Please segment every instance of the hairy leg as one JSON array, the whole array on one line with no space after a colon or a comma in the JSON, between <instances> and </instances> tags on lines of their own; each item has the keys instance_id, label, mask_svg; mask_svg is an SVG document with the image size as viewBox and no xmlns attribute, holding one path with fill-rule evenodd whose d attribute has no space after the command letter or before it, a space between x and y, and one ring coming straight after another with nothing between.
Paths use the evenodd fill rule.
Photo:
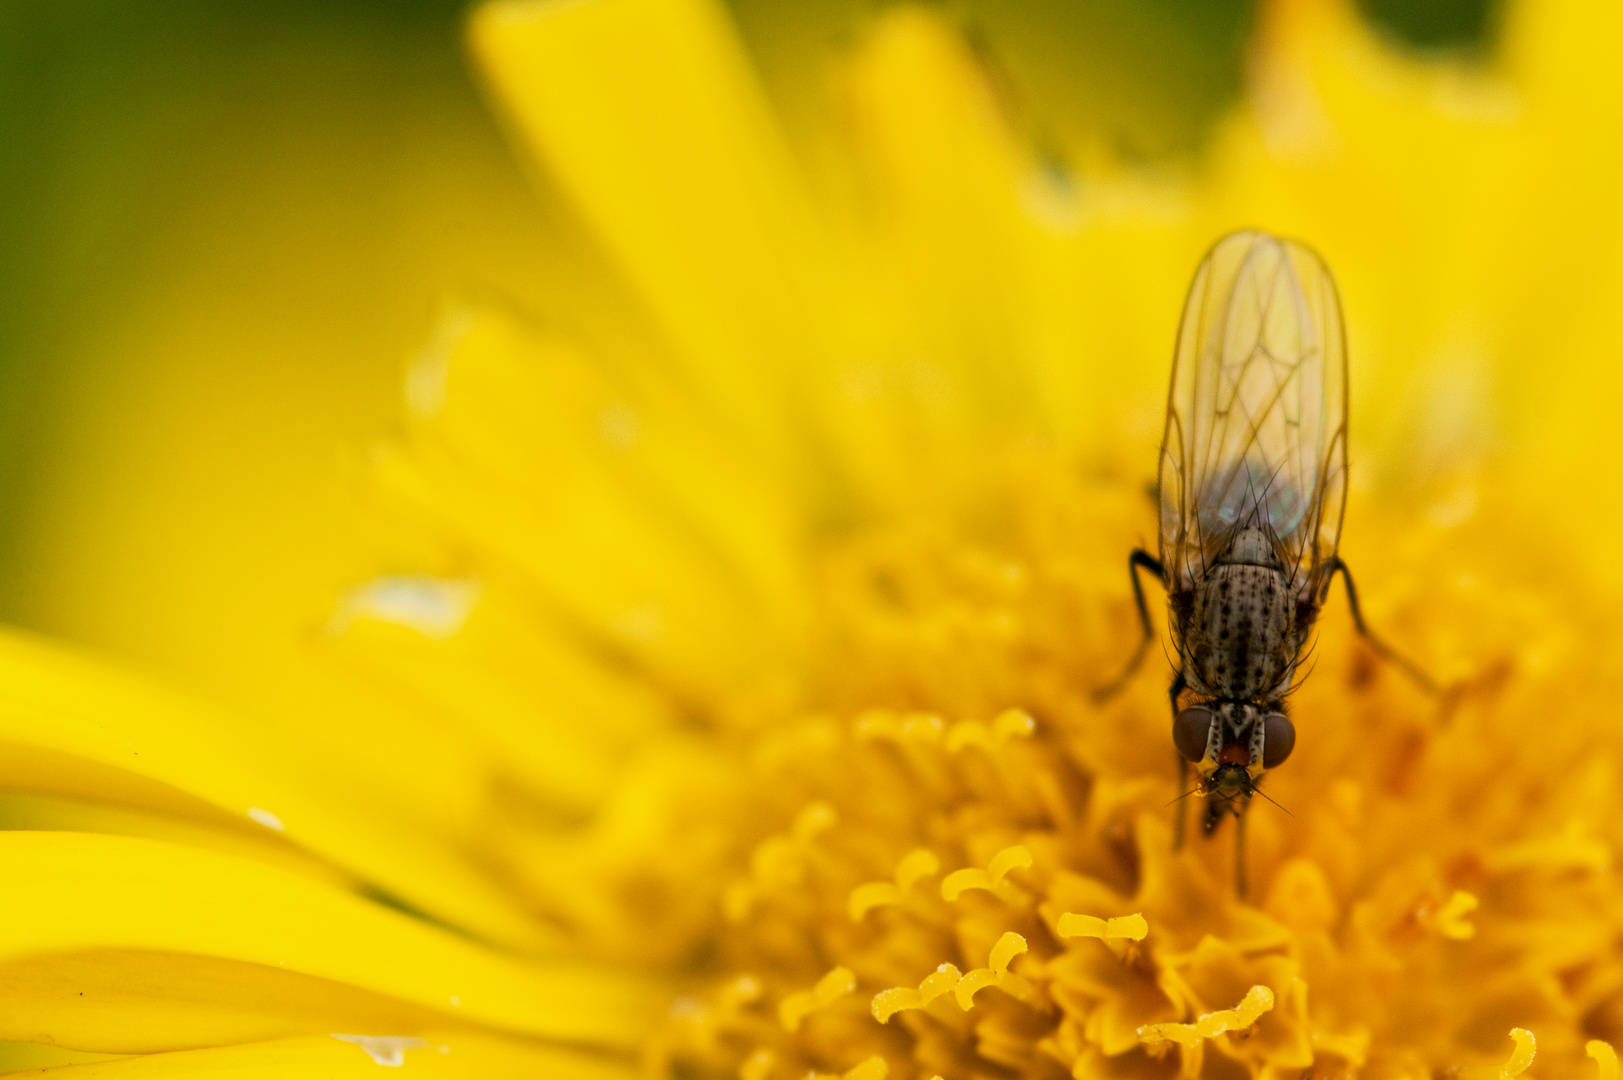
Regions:
<instances>
[{"instance_id":1,"label":"hairy leg","mask_svg":"<svg viewBox=\"0 0 1623 1080\"><path fill-rule=\"evenodd\" d=\"M1142 628L1142 635L1133 655L1121 673L1108 684L1094 691L1093 697L1096 702L1106 701L1120 691L1137 671L1155 638L1155 631L1139 575L1139 569L1150 570L1163 585L1165 581L1164 569L1160 561L1143 549L1135 549L1129 556L1129 571Z\"/></svg>"},{"instance_id":2,"label":"hairy leg","mask_svg":"<svg viewBox=\"0 0 1623 1080\"><path fill-rule=\"evenodd\" d=\"M1358 632L1381 658L1397 667L1419 686L1430 694L1439 694L1439 687L1419 666L1402 654L1393 649L1368 629L1361 611L1355 586L1346 563L1337 555L1329 562L1327 581L1337 573L1341 573L1355 627Z\"/></svg>"}]
</instances>

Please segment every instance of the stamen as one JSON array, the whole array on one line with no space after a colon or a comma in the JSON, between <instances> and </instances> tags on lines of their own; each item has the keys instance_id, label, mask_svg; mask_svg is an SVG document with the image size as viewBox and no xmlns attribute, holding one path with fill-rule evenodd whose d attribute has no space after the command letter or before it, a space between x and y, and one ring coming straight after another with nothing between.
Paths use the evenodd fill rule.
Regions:
<instances>
[{"instance_id":1,"label":"stamen","mask_svg":"<svg viewBox=\"0 0 1623 1080\"><path fill-rule=\"evenodd\" d=\"M1466 940L1474 936L1477 931L1474 925L1464 917L1479 906L1479 900L1474 895L1460 890L1456 890L1435 917L1435 925L1438 931L1446 937L1456 940Z\"/></svg>"},{"instance_id":2,"label":"stamen","mask_svg":"<svg viewBox=\"0 0 1623 1080\"><path fill-rule=\"evenodd\" d=\"M805 1017L816 1011L853 992L855 988L855 977L851 970L842 966L837 966L822 978L811 990L795 992L785 997L779 1005L779 1017L785 1029L791 1033L797 1031Z\"/></svg>"},{"instance_id":3,"label":"stamen","mask_svg":"<svg viewBox=\"0 0 1623 1080\"><path fill-rule=\"evenodd\" d=\"M873 1055L841 1075L812 1072L807 1074L806 1080L884 1080L888 1073L888 1065L881 1056Z\"/></svg>"},{"instance_id":4,"label":"stamen","mask_svg":"<svg viewBox=\"0 0 1623 1080\"><path fill-rule=\"evenodd\" d=\"M939 869L939 859L928 850L918 849L905 856L897 866L894 876L895 882L870 882L855 887L848 897L848 912L852 921L860 921L868 911L877 907L900 903L906 891L919 880L937 873Z\"/></svg>"},{"instance_id":5,"label":"stamen","mask_svg":"<svg viewBox=\"0 0 1623 1080\"><path fill-rule=\"evenodd\" d=\"M775 888L792 887L799 884L804 875L804 850L810 843L837 823L837 813L826 802L814 801L802 808L795 817L789 835L774 835L762 840L752 852L750 857L751 879L731 882L723 893L723 913L730 922L739 922L747 917L760 893Z\"/></svg>"},{"instance_id":6,"label":"stamen","mask_svg":"<svg viewBox=\"0 0 1623 1080\"><path fill-rule=\"evenodd\" d=\"M861 741L884 739L899 743L913 742L934 745L940 743L946 722L938 715L927 713L912 713L900 717L888 710L872 709L858 716L853 722L852 730L854 737Z\"/></svg>"},{"instance_id":7,"label":"stamen","mask_svg":"<svg viewBox=\"0 0 1623 1080\"><path fill-rule=\"evenodd\" d=\"M884 1080L888 1073L888 1065L882 1057L874 1054L845 1073L842 1080Z\"/></svg>"},{"instance_id":8,"label":"stamen","mask_svg":"<svg viewBox=\"0 0 1623 1080\"><path fill-rule=\"evenodd\" d=\"M815 801L806 806L796 815L792 828L792 833L795 839L804 845L834 826L837 821L837 815L833 808L825 802Z\"/></svg>"},{"instance_id":9,"label":"stamen","mask_svg":"<svg viewBox=\"0 0 1623 1080\"><path fill-rule=\"evenodd\" d=\"M1032 857L1025 847L1018 845L1000 851L992 860L987 869L965 868L948 875L942 882L941 896L949 902L955 901L965 891L980 889L995 892L1008 873L1015 869L1029 869L1033 863Z\"/></svg>"},{"instance_id":10,"label":"stamen","mask_svg":"<svg viewBox=\"0 0 1623 1080\"><path fill-rule=\"evenodd\" d=\"M887 1023L891 1016L900 1011L923 1008L936 999L952 991L959 983L962 977L955 965L946 962L923 980L917 989L902 987L885 990L875 996L871 1005L871 1012L880 1023Z\"/></svg>"},{"instance_id":11,"label":"stamen","mask_svg":"<svg viewBox=\"0 0 1623 1080\"><path fill-rule=\"evenodd\" d=\"M1586 1045L1586 1054L1597 1062L1598 1069L1597 1080L1620 1080L1620 1070L1618 1057L1613 1047L1607 1042L1600 1040L1590 1040Z\"/></svg>"},{"instance_id":12,"label":"stamen","mask_svg":"<svg viewBox=\"0 0 1623 1080\"><path fill-rule=\"evenodd\" d=\"M763 992L763 988L759 980L752 975L744 974L736 977L723 986L717 995L717 1005L723 1014L729 1016L735 1015L742 1008L759 1000Z\"/></svg>"},{"instance_id":13,"label":"stamen","mask_svg":"<svg viewBox=\"0 0 1623 1080\"><path fill-rule=\"evenodd\" d=\"M1491 853L1487 860L1489 867L1498 872L1535 868L1554 870L1576 869L1600 873L1608 870L1612 862L1611 851L1605 843L1595 836L1585 821L1575 819L1568 822L1559 834L1501 847Z\"/></svg>"},{"instance_id":14,"label":"stamen","mask_svg":"<svg viewBox=\"0 0 1623 1080\"><path fill-rule=\"evenodd\" d=\"M765 1080L775 1061L774 1055L769 1050L761 1048L754 1051L741 1065L739 1071L739 1080Z\"/></svg>"},{"instance_id":15,"label":"stamen","mask_svg":"<svg viewBox=\"0 0 1623 1080\"><path fill-rule=\"evenodd\" d=\"M1009 963L1017 956L1027 952L1028 946L1023 936L1013 932L1006 932L999 939L989 954L989 967L1000 977L1006 974Z\"/></svg>"},{"instance_id":16,"label":"stamen","mask_svg":"<svg viewBox=\"0 0 1623 1080\"><path fill-rule=\"evenodd\" d=\"M1536 1040L1532 1033L1526 1029L1512 1028L1509 1034L1516 1044L1516 1048L1501 1069L1499 1075L1500 1080L1513 1080L1523 1074L1533 1061L1536 1053Z\"/></svg>"},{"instance_id":17,"label":"stamen","mask_svg":"<svg viewBox=\"0 0 1623 1080\"><path fill-rule=\"evenodd\" d=\"M1148 922L1140 913L1106 919L1084 914L1066 913L1061 915L1057 923L1057 933L1064 938L1087 937L1103 939L1128 939L1141 942L1148 934Z\"/></svg>"},{"instance_id":18,"label":"stamen","mask_svg":"<svg viewBox=\"0 0 1623 1080\"><path fill-rule=\"evenodd\" d=\"M1165 1041L1175 1042L1184 1047L1192 1047L1203 1041L1228 1032L1248 1028L1264 1013L1274 1009L1275 999L1272 990L1263 984L1252 987L1237 1008L1200 1015L1193 1024L1177 1023L1165 1023L1141 1026L1137 1032L1146 1046Z\"/></svg>"},{"instance_id":19,"label":"stamen","mask_svg":"<svg viewBox=\"0 0 1623 1080\"><path fill-rule=\"evenodd\" d=\"M1018 978L1008 973L1007 968L1013 958L1026 952L1028 947L1024 938L1015 932L1006 932L999 939L990 952L987 968L974 969L965 975L955 988L955 997L961 1008L967 1012L972 1006L975 994L981 989L993 985L1011 989L1010 982ZM1019 989L1025 989L1027 985L1024 980L1019 980Z\"/></svg>"},{"instance_id":20,"label":"stamen","mask_svg":"<svg viewBox=\"0 0 1623 1080\"><path fill-rule=\"evenodd\" d=\"M887 1023L891 1016L900 1011L922 1008L948 992L954 992L959 1006L967 1012L972 1006L975 993L988 986L998 986L1022 995L1031 985L1006 970L1013 959L1027 951L1028 945L1022 936L1011 931L1003 934L990 951L987 967L974 969L961 977L955 965L944 964L922 982L918 989L903 987L886 990L875 996L871 1005L872 1015L882 1023Z\"/></svg>"},{"instance_id":21,"label":"stamen","mask_svg":"<svg viewBox=\"0 0 1623 1080\"><path fill-rule=\"evenodd\" d=\"M1010 708L999 714L990 727L978 721L968 720L954 724L946 735L946 750L955 753L972 744L986 751L1012 738L1028 738L1035 732L1035 720L1022 709Z\"/></svg>"},{"instance_id":22,"label":"stamen","mask_svg":"<svg viewBox=\"0 0 1623 1080\"><path fill-rule=\"evenodd\" d=\"M896 884L904 892L921 879L936 874L940 867L939 859L927 849L917 849L903 858L895 871Z\"/></svg>"}]
</instances>

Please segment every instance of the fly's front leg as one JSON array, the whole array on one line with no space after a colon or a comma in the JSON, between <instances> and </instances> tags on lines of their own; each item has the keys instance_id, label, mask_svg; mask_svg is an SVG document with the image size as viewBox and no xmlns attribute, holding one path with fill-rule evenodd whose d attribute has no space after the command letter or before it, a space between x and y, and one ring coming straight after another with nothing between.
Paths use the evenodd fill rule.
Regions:
<instances>
[{"instance_id":1,"label":"fly's front leg","mask_svg":"<svg viewBox=\"0 0 1623 1080\"><path fill-rule=\"evenodd\" d=\"M1439 691L1437 685L1418 665L1386 644L1369 630L1363 619L1354 582L1344 561L1337 554L1329 562L1326 583L1339 571L1342 577L1356 630L1382 659L1395 665L1426 692L1436 695Z\"/></svg>"},{"instance_id":2,"label":"fly's front leg","mask_svg":"<svg viewBox=\"0 0 1623 1080\"><path fill-rule=\"evenodd\" d=\"M1246 861L1246 844L1245 837L1246 807L1242 806L1236 813L1235 841L1236 845L1235 864L1236 897L1242 901L1246 899L1248 888Z\"/></svg>"},{"instance_id":3,"label":"fly's front leg","mask_svg":"<svg viewBox=\"0 0 1623 1080\"><path fill-rule=\"evenodd\" d=\"M1142 627L1142 637L1133 655L1120 675L1110 683L1096 690L1093 695L1095 702L1102 702L1113 696L1122 689L1141 664L1155 638L1155 632L1138 572L1141 568L1148 570L1165 586L1165 573L1162 563L1143 549L1134 549L1129 558L1130 577Z\"/></svg>"},{"instance_id":4,"label":"fly's front leg","mask_svg":"<svg viewBox=\"0 0 1623 1080\"><path fill-rule=\"evenodd\" d=\"M1183 846L1186 813L1184 793L1188 780L1188 769L1189 763L1179 751L1175 750L1178 767L1178 776L1177 789L1180 794L1174 804L1175 808L1172 850L1177 852ZM1172 713L1175 719L1178 712L1178 697L1187 686L1184 670L1180 667L1170 687L1169 692Z\"/></svg>"}]
</instances>

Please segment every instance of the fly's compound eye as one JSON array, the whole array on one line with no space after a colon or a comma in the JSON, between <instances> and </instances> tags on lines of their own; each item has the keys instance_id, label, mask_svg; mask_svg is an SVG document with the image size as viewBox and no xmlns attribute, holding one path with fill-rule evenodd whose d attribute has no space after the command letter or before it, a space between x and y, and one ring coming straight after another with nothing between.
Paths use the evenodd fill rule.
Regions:
<instances>
[{"instance_id":1,"label":"fly's compound eye","mask_svg":"<svg viewBox=\"0 0 1623 1080\"><path fill-rule=\"evenodd\" d=\"M1293 749L1296 736L1294 726L1288 718L1281 713L1268 713L1263 717L1264 743L1263 764L1264 768L1271 769L1283 763L1290 755Z\"/></svg>"},{"instance_id":2,"label":"fly's compound eye","mask_svg":"<svg viewBox=\"0 0 1623 1080\"><path fill-rule=\"evenodd\" d=\"M1180 755L1192 762L1199 762L1205 757L1212 720L1212 711L1199 705L1182 710L1175 718L1173 728L1173 740Z\"/></svg>"}]
</instances>

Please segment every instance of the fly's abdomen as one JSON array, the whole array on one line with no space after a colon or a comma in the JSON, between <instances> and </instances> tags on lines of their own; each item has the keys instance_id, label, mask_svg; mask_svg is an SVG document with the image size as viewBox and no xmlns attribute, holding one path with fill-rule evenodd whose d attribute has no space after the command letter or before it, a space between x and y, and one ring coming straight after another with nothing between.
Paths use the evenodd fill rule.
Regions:
<instances>
[{"instance_id":1,"label":"fly's abdomen","mask_svg":"<svg viewBox=\"0 0 1623 1080\"><path fill-rule=\"evenodd\" d=\"M1181 638L1186 670L1193 688L1215 697L1251 701L1267 700L1290 677L1298 645L1294 626L1296 599L1283 572L1267 566L1222 564L1212 567L1194 589L1193 607Z\"/></svg>"}]
</instances>

